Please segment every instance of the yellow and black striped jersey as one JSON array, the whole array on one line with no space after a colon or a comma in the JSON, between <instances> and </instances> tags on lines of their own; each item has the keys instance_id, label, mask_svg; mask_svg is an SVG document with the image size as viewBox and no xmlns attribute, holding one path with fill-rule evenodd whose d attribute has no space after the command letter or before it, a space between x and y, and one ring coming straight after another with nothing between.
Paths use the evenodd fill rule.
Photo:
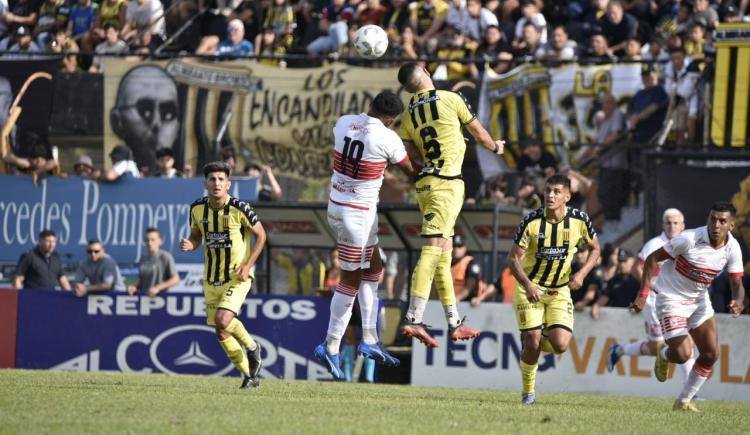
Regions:
<instances>
[{"instance_id":1,"label":"yellow and black striped jersey","mask_svg":"<svg viewBox=\"0 0 750 435\"><path fill-rule=\"evenodd\" d=\"M215 209L209 206L208 197L200 198L191 204L190 215L190 227L201 232L205 252L204 265L205 269L204 278L204 283L208 285L221 285L236 278L236 272L240 265L246 261L250 254L250 244L251 228L260 221L250 204L230 196L225 206L219 209Z\"/></svg>"},{"instance_id":2,"label":"yellow and black striped jersey","mask_svg":"<svg viewBox=\"0 0 750 435\"><path fill-rule=\"evenodd\" d=\"M466 145L462 130L462 126L472 122L476 117L467 101L461 94L450 91L430 89L425 89L417 92L412 96L406 109L402 115L400 137L405 141L412 141L419 150L425 165L421 175L432 175L444 178L460 178Z\"/></svg>"},{"instance_id":3,"label":"yellow and black striped jersey","mask_svg":"<svg viewBox=\"0 0 750 435\"><path fill-rule=\"evenodd\" d=\"M596 233L587 214L576 209L568 207L563 221L552 224L545 219L544 208L539 209L525 216L518 228L513 242L526 251L522 261L522 268L532 282L543 287L554 288L562 287L568 284L572 261L578 246L583 243L588 243L596 237Z\"/></svg>"}]
</instances>

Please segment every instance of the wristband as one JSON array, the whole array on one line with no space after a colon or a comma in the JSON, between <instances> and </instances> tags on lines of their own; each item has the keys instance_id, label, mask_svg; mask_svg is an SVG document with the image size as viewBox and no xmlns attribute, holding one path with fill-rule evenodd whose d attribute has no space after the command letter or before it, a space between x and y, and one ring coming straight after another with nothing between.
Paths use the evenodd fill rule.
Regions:
<instances>
[{"instance_id":1,"label":"wristband","mask_svg":"<svg viewBox=\"0 0 750 435\"><path fill-rule=\"evenodd\" d=\"M643 297L644 298L648 297L650 290L649 288L644 286L644 287L641 288L639 295L639 297Z\"/></svg>"},{"instance_id":2,"label":"wristband","mask_svg":"<svg viewBox=\"0 0 750 435\"><path fill-rule=\"evenodd\" d=\"M494 146L493 153L496 154L497 154L500 148L498 144L496 142L495 144L495 148Z\"/></svg>"}]
</instances>

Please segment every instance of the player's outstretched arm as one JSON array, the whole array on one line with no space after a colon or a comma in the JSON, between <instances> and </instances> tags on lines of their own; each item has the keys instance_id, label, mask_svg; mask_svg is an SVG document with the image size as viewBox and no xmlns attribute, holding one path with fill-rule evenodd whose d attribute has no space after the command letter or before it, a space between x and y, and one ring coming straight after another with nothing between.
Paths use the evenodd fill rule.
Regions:
<instances>
[{"instance_id":1,"label":"player's outstretched arm","mask_svg":"<svg viewBox=\"0 0 750 435\"><path fill-rule=\"evenodd\" d=\"M728 307L730 312L735 319L742 313L744 309L745 291L742 281L742 276L738 274L739 275L730 275L730 287L732 294L732 299Z\"/></svg>"},{"instance_id":2,"label":"player's outstretched arm","mask_svg":"<svg viewBox=\"0 0 750 435\"><path fill-rule=\"evenodd\" d=\"M267 237L264 227L260 222L256 222L251 228L253 234L255 239L252 245L249 257L246 262L241 265L238 271L238 277L240 281L245 281L248 279L250 271L256 263L264 248Z\"/></svg>"},{"instance_id":3,"label":"player's outstretched arm","mask_svg":"<svg viewBox=\"0 0 750 435\"><path fill-rule=\"evenodd\" d=\"M508 260L509 266L513 275L516 279L525 288L527 299L531 302L539 302L541 293L534 284L528 277L524 271L522 265L522 260L526 251L518 245L514 243L508 256Z\"/></svg>"},{"instance_id":4,"label":"player's outstretched arm","mask_svg":"<svg viewBox=\"0 0 750 435\"><path fill-rule=\"evenodd\" d=\"M419 173L419 172L412 163L410 159L405 159L405 160L395 165L409 178L410 182L415 182Z\"/></svg>"},{"instance_id":5,"label":"player's outstretched arm","mask_svg":"<svg viewBox=\"0 0 750 435\"><path fill-rule=\"evenodd\" d=\"M481 146L498 155L503 154L504 150L505 141L499 140L495 141L481 124L482 123L476 118L465 126L468 131Z\"/></svg>"},{"instance_id":6,"label":"player's outstretched arm","mask_svg":"<svg viewBox=\"0 0 750 435\"><path fill-rule=\"evenodd\" d=\"M580 289L586 277L596 265L600 256L600 244L598 238L594 237L591 241L588 242L589 255L585 263L577 273L573 275L569 281L570 290L574 291Z\"/></svg>"},{"instance_id":7,"label":"player's outstretched arm","mask_svg":"<svg viewBox=\"0 0 750 435\"><path fill-rule=\"evenodd\" d=\"M635 301L630 305L630 309L635 312L641 312L649 293L652 286L651 280L654 273L657 269L660 262L671 258L664 248L660 248L649 255L646 259L643 266L642 281L641 291Z\"/></svg>"},{"instance_id":8,"label":"player's outstretched arm","mask_svg":"<svg viewBox=\"0 0 750 435\"><path fill-rule=\"evenodd\" d=\"M190 234L189 238L182 239L180 243L180 251L192 251L196 249L200 246L201 242L201 234L198 228L193 227Z\"/></svg>"}]
</instances>

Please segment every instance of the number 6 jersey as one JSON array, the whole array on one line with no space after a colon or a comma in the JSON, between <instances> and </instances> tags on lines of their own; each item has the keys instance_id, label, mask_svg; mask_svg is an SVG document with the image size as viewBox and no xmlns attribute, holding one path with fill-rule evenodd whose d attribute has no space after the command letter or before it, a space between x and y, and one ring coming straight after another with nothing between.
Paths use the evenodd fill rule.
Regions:
<instances>
[{"instance_id":1,"label":"number 6 jersey","mask_svg":"<svg viewBox=\"0 0 750 435\"><path fill-rule=\"evenodd\" d=\"M334 168L331 182L330 203L362 209L374 208L377 203L385 169L389 163L396 164L408 159L403 143L396 133L385 126L380 119L362 113L358 115L344 115L337 122L333 130L335 145Z\"/></svg>"}]
</instances>

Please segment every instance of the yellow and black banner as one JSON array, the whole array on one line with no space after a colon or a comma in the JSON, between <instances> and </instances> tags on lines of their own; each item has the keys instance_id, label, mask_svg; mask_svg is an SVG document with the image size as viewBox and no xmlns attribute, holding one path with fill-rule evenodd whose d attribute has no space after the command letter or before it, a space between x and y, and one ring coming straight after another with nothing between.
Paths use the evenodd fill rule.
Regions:
<instances>
[{"instance_id":1,"label":"yellow and black banner","mask_svg":"<svg viewBox=\"0 0 750 435\"><path fill-rule=\"evenodd\" d=\"M711 138L714 145L721 147L747 147L750 140L750 23L721 23L716 29L714 39L717 52L711 125Z\"/></svg>"}]
</instances>

